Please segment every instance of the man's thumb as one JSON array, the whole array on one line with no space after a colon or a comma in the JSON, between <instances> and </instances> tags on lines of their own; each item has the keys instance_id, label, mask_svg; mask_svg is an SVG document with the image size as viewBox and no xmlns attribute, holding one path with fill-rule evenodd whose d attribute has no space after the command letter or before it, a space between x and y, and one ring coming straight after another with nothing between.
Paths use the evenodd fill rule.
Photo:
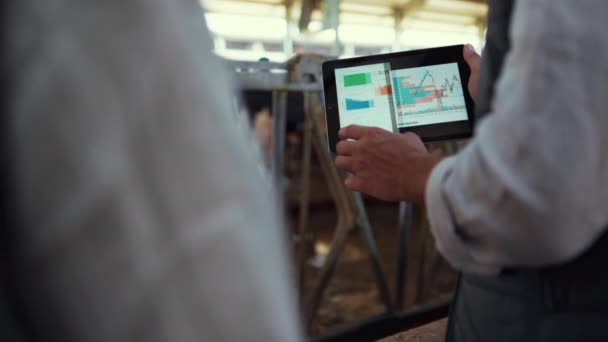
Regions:
<instances>
[{"instance_id":1,"label":"man's thumb","mask_svg":"<svg viewBox=\"0 0 608 342\"><path fill-rule=\"evenodd\" d=\"M475 49L474 48L471 44L466 44L464 48L464 58L467 63L471 69L476 70L479 68L480 60L480 55L476 53Z\"/></svg>"}]
</instances>

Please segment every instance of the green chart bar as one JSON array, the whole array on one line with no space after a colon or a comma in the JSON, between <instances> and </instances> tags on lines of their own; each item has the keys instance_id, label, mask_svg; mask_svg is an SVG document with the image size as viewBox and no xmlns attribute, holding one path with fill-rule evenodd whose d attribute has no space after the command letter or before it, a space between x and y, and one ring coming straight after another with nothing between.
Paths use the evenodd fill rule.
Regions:
<instances>
[{"instance_id":1,"label":"green chart bar","mask_svg":"<svg viewBox=\"0 0 608 342\"><path fill-rule=\"evenodd\" d=\"M371 74L369 73L356 73L358 74L345 75L344 78L344 86L347 87L363 85L367 84L371 84Z\"/></svg>"}]
</instances>

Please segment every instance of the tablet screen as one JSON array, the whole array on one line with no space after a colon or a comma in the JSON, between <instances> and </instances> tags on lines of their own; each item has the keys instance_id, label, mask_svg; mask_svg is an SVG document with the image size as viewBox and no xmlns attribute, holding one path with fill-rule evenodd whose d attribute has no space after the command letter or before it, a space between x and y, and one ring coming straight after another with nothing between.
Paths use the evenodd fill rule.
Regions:
<instances>
[{"instance_id":1,"label":"tablet screen","mask_svg":"<svg viewBox=\"0 0 608 342\"><path fill-rule=\"evenodd\" d=\"M425 143L467 138L472 136L474 124L474 103L466 87L470 76L470 70L463 57L463 45L443 47L335 60L323 63L323 89L329 151L335 152L335 147L339 139L338 133L340 129L349 125L373 126L397 133L413 132L418 135Z\"/></svg>"},{"instance_id":2,"label":"tablet screen","mask_svg":"<svg viewBox=\"0 0 608 342\"><path fill-rule=\"evenodd\" d=\"M454 62L418 67L397 69L391 67L391 63L380 63L335 69L335 76L340 128L353 124L378 127L398 133L401 128L468 120L464 94L458 64Z\"/></svg>"}]
</instances>

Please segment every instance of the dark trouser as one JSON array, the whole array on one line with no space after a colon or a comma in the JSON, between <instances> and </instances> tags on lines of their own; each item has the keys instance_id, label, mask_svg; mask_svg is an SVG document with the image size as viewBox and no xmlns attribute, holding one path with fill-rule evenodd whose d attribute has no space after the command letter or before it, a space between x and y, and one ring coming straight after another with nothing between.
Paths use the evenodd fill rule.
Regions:
<instances>
[{"instance_id":1,"label":"dark trouser","mask_svg":"<svg viewBox=\"0 0 608 342\"><path fill-rule=\"evenodd\" d=\"M498 277L487 277L463 274L460 279L451 314L446 342L473 342L482 341L497 342L508 341L545 342L580 341L608 341L608 234L604 234L588 251L573 261L562 265L542 269L516 270L511 269L503 271Z\"/></svg>"}]
</instances>

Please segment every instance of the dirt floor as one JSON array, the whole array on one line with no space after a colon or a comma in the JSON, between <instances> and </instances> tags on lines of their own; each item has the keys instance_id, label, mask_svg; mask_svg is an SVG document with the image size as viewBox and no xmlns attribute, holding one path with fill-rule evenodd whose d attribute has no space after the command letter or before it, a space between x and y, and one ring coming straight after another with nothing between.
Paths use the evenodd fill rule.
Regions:
<instances>
[{"instance_id":1,"label":"dirt floor","mask_svg":"<svg viewBox=\"0 0 608 342\"><path fill-rule=\"evenodd\" d=\"M420 327L409 331L405 332L383 339L378 342L443 342L445 337L445 333L447 324L447 318Z\"/></svg>"},{"instance_id":2,"label":"dirt floor","mask_svg":"<svg viewBox=\"0 0 608 342\"><path fill-rule=\"evenodd\" d=\"M385 308L380 299L367 248L360 232L356 229L349 237L330 281L324 293L323 299L309 330L312 336L322 335L339 326L359 321L384 312ZM410 236L405 291L405 306L431 302L442 296L452 293L455 283L455 274L434 249L434 244L423 219L424 213L417 207ZM323 258L331 244L336 222L336 211L328 192L323 175L318 169L313 169L311 181L311 206L308 226L314 238L313 252L305 269L304 285L301 291L302 311L306 312L313 290L317 284ZM396 294L396 271L398 224L398 205L365 198L366 210L370 220L383 269L386 275L393 302ZM290 177L289 196L290 218L295 231L298 212L297 198L301 191L296 177ZM404 334L382 342L395 341L440 341L437 339L419 339L423 335ZM421 330L428 335L437 337L445 327L445 323L439 323Z\"/></svg>"}]
</instances>

